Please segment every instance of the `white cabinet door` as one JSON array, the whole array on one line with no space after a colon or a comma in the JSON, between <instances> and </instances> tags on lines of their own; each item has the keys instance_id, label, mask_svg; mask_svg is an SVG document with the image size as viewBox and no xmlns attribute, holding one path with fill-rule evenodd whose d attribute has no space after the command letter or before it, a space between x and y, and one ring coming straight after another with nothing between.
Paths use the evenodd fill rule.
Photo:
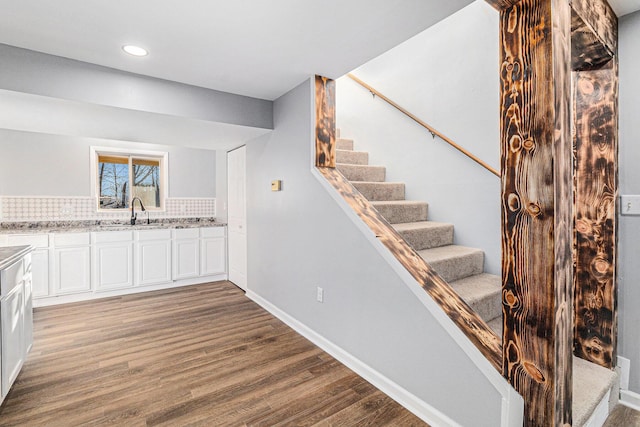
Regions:
<instances>
[{"instance_id":1,"label":"white cabinet door","mask_svg":"<svg viewBox=\"0 0 640 427\"><path fill-rule=\"evenodd\" d=\"M23 258L24 274L23 278L24 288L24 347L25 357L31 349L33 342L33 276L32 272L33 266L33 253L27 255Z\"/></svg>"},{"instance_id":2,"label":"white cabinet door","mask_svg":"<svg viewBox=\"0 0 640 427\"><path fill-rule=\"evenodd\" d=\"M200 242L198 238L191 239L175 240L173 243L173 279L177 280L198 277L200 268Z\"/></svg>"},{"instance_id":3,"label":"white cabinet door","mask_svg":"<svg viewBox=\"0 0 640 427\"><path fill-rule=\"evenodd\" d=\"M136 241L136 286L166 283L172 281L171 272L171 240L156 240L152 241Z\"/></svg>"},{"instance_id":4,"label":"white cabinet door","mask_svg":"<svg viewBox=\"0 0 640 427\"><path fill-rule=\"evenodd\" d=\"M2 359L1 363L2 375L2 396L6 395L18 375L23 364L25 355L24 340L24 287L21 283L0 299L2 343Z\"/></svg>"},{"instance_id":5,"label":"white cabinet door","mask_svg":"<svg viewBox=\"0 0 640 427\"><path fill-rule=\"evenodd\" d=\"M225 273L226 269L226 239L223 237L218 237L214 238L203 238L201 241L201 247L200 252L201 256L200 267L200 275L203 276L221 274Z\"/></svg>"},{"instance_id":6,"label":"white cabinet door","mask_svg":"<svg viewBox=\"0 0 640 427\"><path fill-rule=\"evenodd\" d=\"M82 247L63 247L54 249L54 261L53 272L54 270L53 284L54 292L59 295L89 291L91 290L90 271L90 246L84 246Z\"/></svg>"},{"instance_id":7,"label":"white cabinet door","mask_svg":"<svg viewBox=\"0 0 640 427\"><path fill-rule=\"evenodd\" d=\"M31 253L32 261L32 276L33 296L34 298L50 296L49 283L49 253L48 249L38 249Z\"/></svg>"},{"instance_id":8,"label":"white cabinet door","mask_svg":"<svg viewBox=\"0 0 640 427\"><path fill-rule=\"evenodd\" d=\"M133 257L132 251L133 243L130 241L126 242L100 243L94 245L92 253L93 287L97 291L128 288L133 286Z\"/></svg>"}]
</instances>

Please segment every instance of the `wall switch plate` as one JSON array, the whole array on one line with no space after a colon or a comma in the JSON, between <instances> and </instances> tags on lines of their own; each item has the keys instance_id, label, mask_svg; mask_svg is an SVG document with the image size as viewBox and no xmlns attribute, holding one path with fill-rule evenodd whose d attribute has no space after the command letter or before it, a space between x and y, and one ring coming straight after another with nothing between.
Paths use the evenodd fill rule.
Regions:
<instances>
[{"instance_id":1,"label":"wall switch plate","mask_svg":"<svg viewBox=\"0 0 640 427\"><path fill-rule=\"evenodd\" d=\"M620 198L620 211L621 215L640 215L640 195L622 195Z\"/></svg>"},{"instance_id":2,"label":"wall switch plate","mask_svg":"<svg viewBox=\"0 0 640 427\"><path fill-rule=\"evenodd\" d=\"M273 180L271 183L271 191L281 191L282 187L282 181L280 180Z\"/></svg>"},{"instance_id":3,"label":"wall switch plate","mask_svg":"<svg viewBox=\"0 0 640 427\"><path fill-rule=\"evenodd\" d=\"M319 287L317 287L317 301L319 302L323 302L323 288Z\"/></svg>"}]
</instances>

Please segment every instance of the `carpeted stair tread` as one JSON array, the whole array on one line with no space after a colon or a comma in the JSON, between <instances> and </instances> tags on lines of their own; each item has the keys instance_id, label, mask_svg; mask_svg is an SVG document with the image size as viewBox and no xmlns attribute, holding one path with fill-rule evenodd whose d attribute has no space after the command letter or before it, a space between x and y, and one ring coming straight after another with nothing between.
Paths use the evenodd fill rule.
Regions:
<instances>
[{"instance_id":1,"label":"carpeted stair tread","mask_svg":"<svg viewBox=\"0 0 640 427\"><path fill-rule=\"evenodd\" d=\"M336 149L336 162L345 164L366 165L368 164L368 152L348 150L342 150Z\"/></svg>"},{"instance_id":2,"label":"carpeted stair tread","mask_svg":"<svg viewBox=\"0 0 640 427\"><path fill-rule=\"evenodd\" d=\"M381 182L385 181L386 167L382 166L360 165L337 163L336 168L350 181L364 181Z\"/></svg>"},{"instance_id":3,"label":"carpeted stair tread","mask_svg":"<svg viewBox=\"0 0 640 427\"><path fill-rule=\"evenodd\" d=\"M415 222L395 224L394 227L405 240L417 251L432 248L449 245L453 244L453 236L454 228L453 224L431 221L420 221Z\"/></svg>"},{"instance_id":4,"label":"carpeted stair tread","mask_svg":"<svg viewBox=\"0 0 640 427\"><path fill-rule=\"evenodd\" d=\"M501 294L501 277L494 275L483 273L464 278L450 283L451 287L458 293L458 295L478 313L482 319L488 322L496 318L501 318L502 313Z\"/></svg>"},{"instance_id":5,"label":"carpeted stair tread","mask_svg":"<svg viewBox=\"0 0 640 427\"><path fill-rule=\"evenodd\" d=\"M613 388L617 391L619 378L616 372L577 357L573 357L573 383L572 392L573 426L583 426L587 421L607 392Z\"/></svg>"},{"instance_id":6,"label":"carpeted stair tread","mask_svg":"<svg viewBox=\"0 0 640 427\"><path fill-rule=\"evenodd\" d=\"M399 201L372 201L371 205L376 208L381 215L391 224L405 223L421 221L426 221L428 214L428 205L426 202L418 201L410 201L403 200Z\"/></svg>"},{"instance_id":7,"label":"carpeted stair tread","mask_svg":"<svg viewBox=\"0 0 640 427\"><path fill-rule=\"evenodd\" d=\"M436 248L423 250L418 252L423 259L434 268L434 269L445 281L450 282L462 279L466 277L483 273L484 253L480 249L472 248L456 245L449 245Z\"/></svg>"},{"instance_id":8,"label":"carpeted stair tread","mask_svg":"<svg viewBox=\"0 0 640 427\"><path fill-rule=\"evenodd\" d=\"M502 316L500 316L494 319L493 319L488 322L487 323L490 329L491 329L500 337L502 337L503 326L502 321Z\"/></svg>"},{"instance_id":9,"label":"carpeted stair tread","mask_svg":"<svg viewBox=\"0 0 640 427\"><path fill-rule=\"evenodd\" d=\"M380 182L358 181L351 181L351 183L368 201L388 201L405 200L405 184L398 182Z\"/></svg>"},{"instance_id":10,"label":"carpeted stair tread","mask_svg":"<svg viewBox=\"0 0 640 427\"><path fill-rule=\"evenodd\" d=\"M338 138L336 141L336 149L341 150L353 150L353 140L349 139L342 138Z\"/></svg>"}]
</instances>

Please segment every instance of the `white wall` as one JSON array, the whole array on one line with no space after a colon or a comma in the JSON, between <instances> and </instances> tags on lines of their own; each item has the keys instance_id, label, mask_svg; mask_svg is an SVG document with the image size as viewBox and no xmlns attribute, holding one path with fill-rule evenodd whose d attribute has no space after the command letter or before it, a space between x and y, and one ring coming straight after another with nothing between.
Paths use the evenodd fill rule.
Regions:
<instances>
[{"instance_id":1,"label":"white wall","mask_svg":"<svg viewBox=\"0 0 640 427\"><path fill-rule=\"evenodd\" d=\"M354 213L343 209L331 196L330 192L311 171L312 123L312 82L308 81L274 102L274 132L247 143L248 281L249 290L379 372L462 425L500 426L501 397L496 389L425 305L426 295L414 281L410 288L369 240L375 240L370 230L359 227ZM271 192L269 183L275 179L283 180L283 192ZM316 286L324 287L324 303L316 302ZM496 370L490 369L500 384L506 384ZM446 317L445 324L459 332Z\"/></svg>"},{"instance_id":2,"label":"white wall","mask_svg":"<svg viewBox=\"0 0 640 427\"><path fill-rule=\"evenodd\" d=\"M499 170L499 106L498 45L499 14L483 0L478 0L420 34L355 70L354 74L494 167ZM455 243L485 250L485 267L488 272L500 275L500 192L499 179L439 139L433 139L430 133L380 99L374 99L368 91L344 76L337 81L337 123L343 137L355 139L355 150L370 151L370 164L387 165L387 181L401 181L406 183L407 198L429 202L429 220L448 222L455 224Z\"/></svg>"},{"instance_id":3,"label":"white wall","mask_svg":"<svg viewBox=\"0 0 640 427\"><path fill-rule=\"evenodd\" d=\"M619 106L620 110L619 127L619 176L620 194L640 194L640 143L640 130L638 126L640 90L640 82L637 77L640 66L640 11L619 19ZM619 241L618 266L619 300L619 341L618 354L631 360L630 390L640 393L640 319L640 265L638 259L640 236L640 216L620 216L618 237Z\"/></svg>"},{"instance_id":4,"label":"white wall","mask_svg":"<svg viewBox=\"0 0 640 427\"><path fill-rule=\"evenodd\" d=\"M162 151L169 152L169 197L204 197L209 198L216 197L216 151L179 147L54 135L0 129L0 196L91 196L90 153L90 146L101 146Z\"/></svg>"}]
</instances>

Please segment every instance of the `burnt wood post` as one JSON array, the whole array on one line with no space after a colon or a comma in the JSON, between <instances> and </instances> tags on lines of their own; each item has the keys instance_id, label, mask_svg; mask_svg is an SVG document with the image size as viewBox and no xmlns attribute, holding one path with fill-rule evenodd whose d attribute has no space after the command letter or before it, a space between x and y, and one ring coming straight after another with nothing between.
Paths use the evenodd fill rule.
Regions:
<instances>
[{"instance_id":1,"label":"burnt wood post","mask_svg":"<svg viewBox=\"0 0 640 427\"><path fill-rule=\"evenodd\" d=\"M335 81L327 78L315 75L315 105L316 127L316 144L315 163L316 167L326 167L335 168L336 160L336 125L335 102Z\"/></svg>"},{"instance_id":2,"label":"burnt wood post","mask_svg":"<svg viewBox=\"0 0 640 427\"><path fill-rule=\"evenodd\" d=\"M488 1L500 11L501 144L503 323L503 374L525 399L525 424L530 426L549 425L570 425L572 421L572 315L573 311L572 216L573 175L571 125L571 11L568 0Z\"/></svg>"},{"instance_id":3,"label":"burnt wood post","mask_svg":"<svg viewBox=\"0 0 640 427\"><path fill-rule=\"evenodd\" d=\"M617 339L617 298L616 265L618 174L617 164L618 142L618 89L617 18L605 0L573 0L572 35L573 84L575 177L575 207L574 211L575 241L575 326L574 355L608 368L615 368Z\"/></svg>"}]
</instances>

